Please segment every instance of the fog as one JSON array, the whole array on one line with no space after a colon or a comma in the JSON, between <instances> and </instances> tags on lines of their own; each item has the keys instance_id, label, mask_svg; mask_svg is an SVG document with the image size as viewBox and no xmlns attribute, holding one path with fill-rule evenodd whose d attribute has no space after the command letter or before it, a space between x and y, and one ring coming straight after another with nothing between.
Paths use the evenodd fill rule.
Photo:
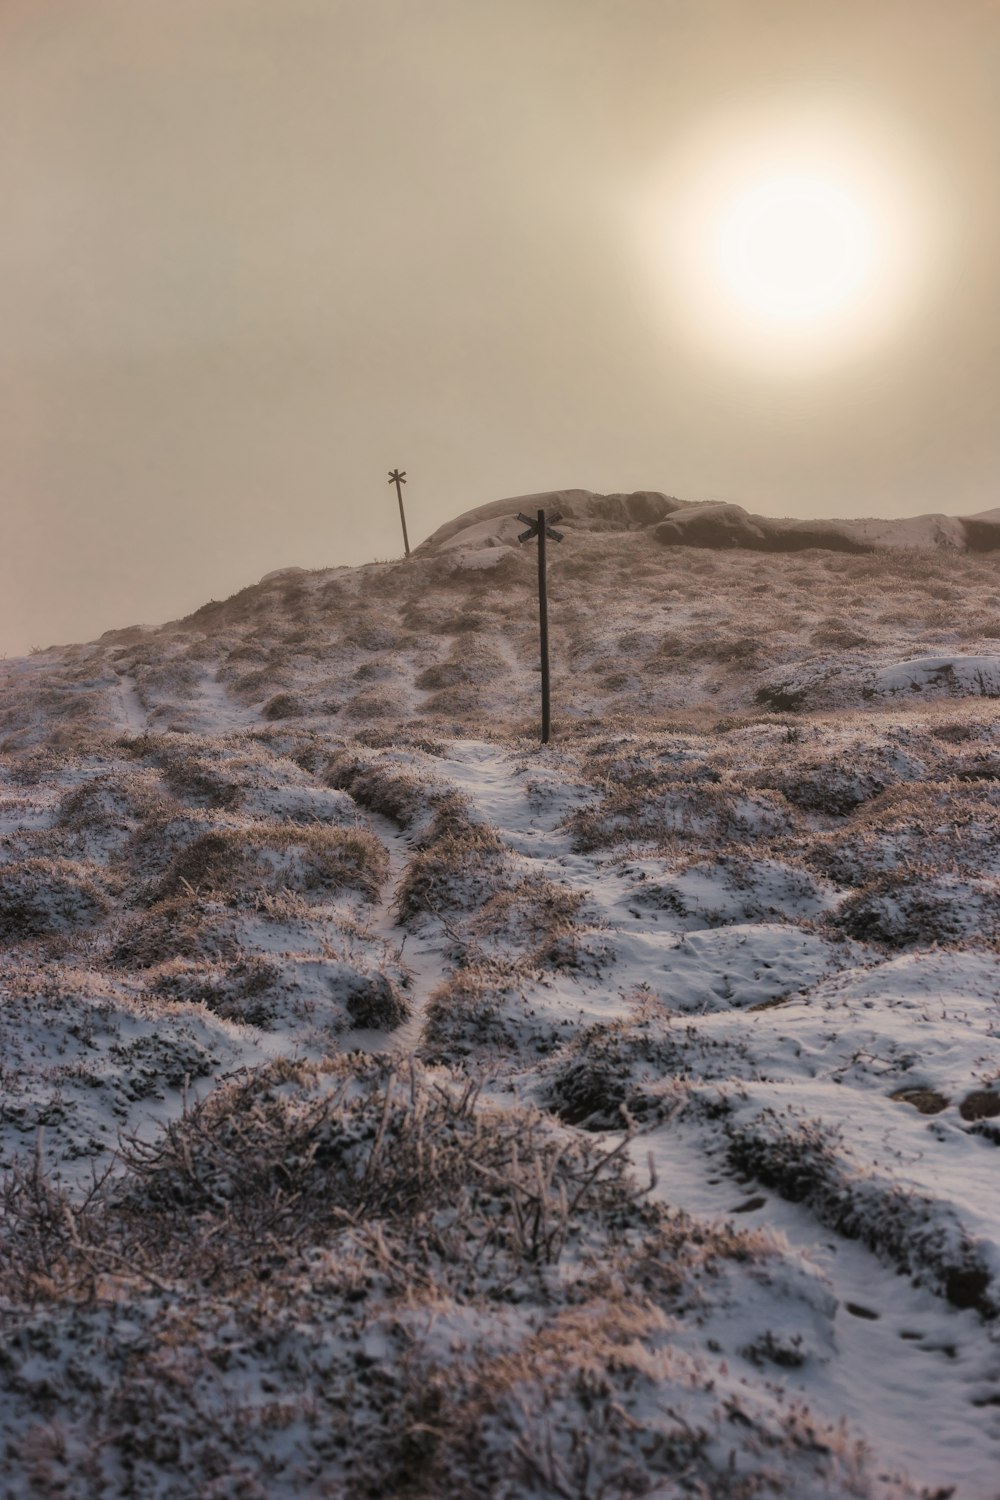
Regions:
<instances>
[{"instance_id":1,"label":"fog","mask_svg":"<svg viewBox=\"0 0 1000 1500\"><path fill-rule=\"evenodd\" d=\"M280 566L355 563L402 552L390 466L406 468L409 535L416 542L454 513L499 497L555 487L648 488L796 516L974 512L997 504L1000 319L995 269L998 253L1000 10L989 0L814 3L725 0L254 0L6 0L0 12L0 486L4 523L0 653L178 615ZM934 242L905 310L880 338L779 367L698 340L656 247L657 196L703 134L767 116L789 124L817 108L883 148L922 211L910 233Z\"/></svg>"}]
</instances>

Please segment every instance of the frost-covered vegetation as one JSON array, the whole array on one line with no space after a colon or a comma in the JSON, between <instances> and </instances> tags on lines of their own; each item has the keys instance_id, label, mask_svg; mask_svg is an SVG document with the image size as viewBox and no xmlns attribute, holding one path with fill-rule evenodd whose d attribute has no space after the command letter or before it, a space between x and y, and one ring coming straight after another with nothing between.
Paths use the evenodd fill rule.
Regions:
<instances>
[{"instance_id":1,"label":"frost-covered vegetation","mask_svg":"<svg viewBox=\"0 0 1000 1500\"><path fill-rule=\"evenodd\" d=\"M501 520L474 521L399 564L279 575L159 630L136 628L0 666L0 1473L11 1496L538 1497L930 1497L995 1500L1000 1462L1000 730L993 698L1000 601L995 557L948 551L766 554L658 544L640 506L571 509L551 566L556 742L536 747L533 571Z\"/></svg>"}]
</instances>

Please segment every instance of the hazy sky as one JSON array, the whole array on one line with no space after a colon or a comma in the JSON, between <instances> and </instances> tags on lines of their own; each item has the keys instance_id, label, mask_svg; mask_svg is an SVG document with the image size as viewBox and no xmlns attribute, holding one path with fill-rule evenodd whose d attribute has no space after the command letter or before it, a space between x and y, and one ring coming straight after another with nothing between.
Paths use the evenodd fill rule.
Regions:
<instances>
[{"instance_id":1,"label":"hazy sky","mask_svg":"<svg viewBox=\"0 0 1000 1500\"><path fill-rule=\"evenodd\" d=\"M402 551L388 467L403 466L412 540L459 511L501 496L557 487L649 488L797 516L979 511L1000 502L1000 0L103 0L0 0L0 484L4 521L0 652L92 636L107 628L173 617L281 566L354 563ZM750 179L787 172L786 145L797 172L855 187L879 252L863 298L801 338L737 305L719 279L718 225Z\"/></svg>"}]
</instances>

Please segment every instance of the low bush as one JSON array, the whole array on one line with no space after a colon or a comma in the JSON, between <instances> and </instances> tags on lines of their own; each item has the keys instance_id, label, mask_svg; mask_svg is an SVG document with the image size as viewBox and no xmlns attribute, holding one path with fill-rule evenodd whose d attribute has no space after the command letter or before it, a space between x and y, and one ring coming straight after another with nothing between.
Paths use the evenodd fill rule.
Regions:
<instances>
[{"instance_id":1,"label":"low bush","mask_svg":"<svg viewBox=\"0 0 1000 1500\"><path fill-rule=\"evenodd\" d=\"M219 829L200 834L176 855L153 893L158 901L188 893L236 902L252 902L259 892L295 891L305 895L324 894L349 889L360 891L368 901L376 901L388 871L388 856L381 842L370 831L321 825L305 826L256 822L240 829Z\"/></svg>"},{"instance_id":2,"label":"low bush","mask_svg":"<svg viewBox=\"0 0 1000 1500\"><path fill-rule=\"evenodd\" d=\"M469 824L456 814L457 827L444 831L439 825L444 821L447 828L448 812L438 814L421 851L408 863L396 893L395 904L400 922L411 922L426 914L439 915L474 911L510 884L512 879L504 857L504 846L494 830L484 825Z\"/></svg>"},{"instance_id":3,"label":"low bush","mask_svg":"<svg viewBox=\"0 0 1000 1500\"><path fill-rule=\"evenodd\" d=\"M0 875L0 943L9 944L32 939L72 933L97 926L108 914L112 906L98 872L91 867L65 859L39 857L13 861L3 866Z\"/></svg>"},{"instance_id":4,"label":"low bush","mask_svg":"<svg viewBox=\"0 0 1000 1500\"><path fill-rule=\"evenodd\" d=\"M281 968L276 964L256 955L248 955L230 963L213 963L177 957L152 968L147 981L148 991L158 998L186 1004L201 1003L225 1019L266 1028L273 1018L275 990L281 983ZM148 964L136 964L135 967L150 968Z\"/></svg>"},{"instance_id":5,"label":"low bush","mask_svg":"<svg viewBox=\"0 0 1000 1500\"><path fill-rule=\"evenodd\" d=\"M298 696L288 692L282 692L273 696L263 705L261 712L264 718L271 721L302 717L306 711L302 701Z\"/></svg>"},{"instance_id":6,"label":"low bush","mask_svg":"<svg viewBox=\"0 0 1000 1500\"><path fill-rule=\"evenodd\" d=\"M173 960L198 961L213 963L239 963L243 956L231 924L230 914L218 903L190 892L170 899L157 901L146 911L122 920L113 933L107 957L112 966L136 970L154 969Z\"/></svg>"}]
</instances>

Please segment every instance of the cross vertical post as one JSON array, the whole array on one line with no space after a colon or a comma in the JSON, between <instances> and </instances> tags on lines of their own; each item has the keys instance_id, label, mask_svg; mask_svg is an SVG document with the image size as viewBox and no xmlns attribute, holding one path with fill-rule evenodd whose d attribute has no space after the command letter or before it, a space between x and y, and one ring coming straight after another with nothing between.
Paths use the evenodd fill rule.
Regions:
<instances>
[{"instance_id":1,"label":"cross vertical post","mask_svg":"<svg viewBox=\"0 0 1000 1500\"><path fill-rule=\"evenodd\" d=\"M541 744L548 744L550 737L550 680L547 594L546 536L561 542L562 536L551 523L562 519L557 511L547 522L545 509L538 509L535 519L519 512L517 518L526 524L528 529L519 535L519 541L523 542L538 537L538 589L541 685Z\"/></svg>"},{"instance_id":2,"label":"cross vertical post","mask_svg":"<svg viewBox=\"0 0 1000 1500\"><path fill-rule=\"evenodd\" d=\"M537 512L538 538L538 551L537 555L541 681L541 744L548 744L550 736L550 681L548 627L545 512L541 509Z\"/></svg>"},{"instance_id":3,"label":"cross vertical post","mask_svg":"<svg viewBox=\"0 0 1000 1500\"><path fill-rule=\"evenodd\" d=\"M405 555L408 559L410 554L404 508L402 498L401 486L406 482L406 472L395 468L389 472L389 484L395 483L397 494L404 543Z\"/></svg>"}]
</instances>

